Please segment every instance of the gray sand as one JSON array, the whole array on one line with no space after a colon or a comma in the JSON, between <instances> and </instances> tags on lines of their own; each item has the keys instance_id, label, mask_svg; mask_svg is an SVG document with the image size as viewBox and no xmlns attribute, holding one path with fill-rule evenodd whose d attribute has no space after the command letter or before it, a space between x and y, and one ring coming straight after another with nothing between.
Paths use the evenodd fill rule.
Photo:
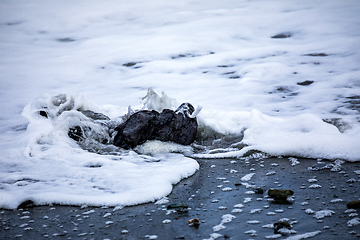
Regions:
<instances>
[{"instance_id":1,"label":"gray sand","mask_svg":"<svg viewBox=\"0 0 360 240\"><path fill-rule=\"evenodd\" d=\"M64 239L209 239L214 232L213 227L220 224L223 215L230 214L236 217L230 222L221 224L224 228L215 233L222 235L217 239L285 239L291 237L295 239L304 239L301 235L307 233L315 233L313 239L360 239L360 225L348 226L349 221L358 222L360 210L347 210L346 203L360 198L360 167L358 163L342 163L338 166L315 171L307 168L317 164L320 168L330 163L318 164L316 160L304 159L297 159L299 163L292 166L293 161L286 158L271 158L269 159L253 159L246 161L229 159L199 160L200 169L196 174L174 186L173 192L168 196L169 203L159 204L151 203L119 209L108 207L41 206L17 210L0 210L0 239L45 239L49 238ZM292 204L274 204L267 196L267 191L271 188L294 190L293 200ZM281 219L288 221L293 226L288 236L275 235L271 226ZM189 208L187 212L168 211L167 206L172 203L180 203L187 204ZM188 225L188 219L199 218L200 224L198 228ZM240 183L244 183L264 189L264 194L254 193L253 188ZM240 181L248 173L255 173L249 181ZM234 207L237 203L244 206ZM311 211L318 212L317 216ZM238 212L231 212L236 208Z\"/></svg>"}]
</instances>

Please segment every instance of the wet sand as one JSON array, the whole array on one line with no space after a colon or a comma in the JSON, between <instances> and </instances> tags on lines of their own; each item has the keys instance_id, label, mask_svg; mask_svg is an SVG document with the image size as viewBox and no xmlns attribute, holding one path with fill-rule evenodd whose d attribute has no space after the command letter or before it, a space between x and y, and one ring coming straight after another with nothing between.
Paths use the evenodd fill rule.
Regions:
<instances>
[{"instance_id":1,"label":"wet sand","mask_svg":"<svg viewBox=\"0 0 360 240\"><path fill-rule=\"evenodd\" d=\"M15 210L0 210L0 239L122 239L208 239L212 236L221 239L304 239L307 232L315 235L310 239L360 239L360 225L348 226L349 222L358 222L360 209L348 211L346 203L350 201L360 199L360 167L358 163L343 163L338 166L315 171L308 168L315 165L320 168L331 162L322 161L326 164L317 164L316 160L306 159L272 158L266 159L256 158L247 161L230 159L221 159L209 160L199 159L200 169L196 174L174 186L173 192L167 197L169 202L161 204L151 203L122 208L106 207L40 206ZM294 191L292 204L275 204L267 195L267 189L289 189ZM287 235L274 234L273 224L280 220L287 221L293 226ZM167 210L167 206L172 203L180 203L188 205L188 211ZM201 225L197 228L189 225L188 220L198 218ZM254 187L263 189L265 193L254 193ZM224 215L228 217L229 222L220 224Z\"/></svg>"}]
</instances>

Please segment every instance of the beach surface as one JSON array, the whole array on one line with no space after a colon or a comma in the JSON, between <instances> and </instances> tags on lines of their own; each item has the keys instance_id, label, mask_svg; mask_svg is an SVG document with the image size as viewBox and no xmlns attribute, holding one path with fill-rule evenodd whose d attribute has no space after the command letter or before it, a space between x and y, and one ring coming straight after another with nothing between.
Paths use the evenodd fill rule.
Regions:
<instances>
[{"instance_id":1,"label":"beach surface","mask_svg":"<svg viewBox=\"0 0 360 240\"><path fill-rule=\"evenodd\" d=\"M359 164L339 161L332 162L295 158L255 158L246 160L224 159L199 159L200 169L192 176L175 185L171 194L157 202L122 208L116 207L64 206L60 205L27 207L16 210L0 210L0 239L119 239L307 239L360 239L359 210L348 209L346 203L360 198L360 169ZM294 192L291 203L283 204L274 203L267 193L268 189L288 189ZM291 228L281 234L274 234L273 223L285 221L291 224ZM193 226L187 221L199 218L200 226Z\"/></svg>"}]
</instances>

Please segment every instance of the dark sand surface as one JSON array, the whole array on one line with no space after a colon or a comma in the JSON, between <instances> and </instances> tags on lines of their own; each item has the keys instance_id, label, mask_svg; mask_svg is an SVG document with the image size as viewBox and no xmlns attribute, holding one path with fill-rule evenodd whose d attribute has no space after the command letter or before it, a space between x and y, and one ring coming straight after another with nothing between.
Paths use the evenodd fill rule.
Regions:
<instances>
[{"instance_id":1,"label":"dark sand surface","mask_svg":"<svg viewBox=\"0 0 360 240\"><path fill-rule=\"evenodd\" d=\"M358 220L360 209L354 210L347 210L346 203L360 198L360 163L341 163L339 168L330 168L314 171L307 168L317 164L317 160L303 159L297 159L300 163L293 166L288 158L274 158L264 159L256 158L248 161L228 159L205 160L199 159L200 169L194 176L182 181L174 187L173 191L168 197L169 202L162 204L151 203L117 209L110 207L41 206L16 210L0 210L0 239L136 239L209 239L214 232L213 227L220 224L223 215L230 214L236 217L230 222L222 224L225 228L215 232L221 235L218 239L292 239L304 239L299 236L305 233L320 231L312 239L360 239L360 225L348 226L348 222ZM292 204L273 204L267 196L267 192L269 188L290 189L294 191ZM271 225L280 220L284 219L291 223L294 232L286 236L275 235ZM167 205L171 203L183 203L189 206L188 212L176 212L167 210ZM313 214L306 213L306 208L314 211L329 210L333 211L331 216L327 216L319 219ZM264 194L258 194L251 192L252 188L247 188L242 182L264 188ZM199 218L201 225L197 228L189 226L188 219ZM255 173L249 181L240 181L248 173ZM231 212L235 209L241 209L243 212ZM233 207L241 203L244 207Z\"/></svg>"}]
</instances>

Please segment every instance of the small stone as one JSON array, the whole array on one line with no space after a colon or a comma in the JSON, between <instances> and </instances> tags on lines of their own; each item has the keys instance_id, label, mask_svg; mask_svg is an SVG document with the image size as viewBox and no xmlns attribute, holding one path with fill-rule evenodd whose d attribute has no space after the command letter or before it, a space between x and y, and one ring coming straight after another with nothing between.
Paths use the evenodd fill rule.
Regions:
<instances>
[{"instance_id":1,"label":"small stone","mask_svg":"<svg viewBox=\"0 0 360 240\"><path fill-rule=\"evenodd\" d=\"M273 189L269 189L268 191L268 195L273 198L277 199L286 198L293 195L295 193L291 190L287 190Z\"/></svg>"},{"instance_id":2,"label":"small stone","mask_svg":"<svg viewBox=\"0 0 360 240\"><path fill-rule=\"evenodd\" d=\"M307 86L312 84L313 83L315 82L311 80L305 80L307 81L299 82L296 84L302 86Z\"/></svg>"},{"instance_id":3,"label":"small stone","mask_svg":"<svg viewBox=\"0 0 360 240\"><path fill-rule=\"evenodd\" d=\"M198 218L195 218L188 221L189 226L194 226L192 227L198 228L200 226L200 222Z\"/></svg>"},{"instance_id":4,"label":"small stone","mask_svg":"<svg viewBox=\"0 0 360 240\"><path fill-rule=\"evenodd\" d=\"M31 200L26 200L20 204L17 209L20 209L31 208L35 206L34 202Z\"/></svg>"},{"instance_id":5,"label":"small stone","mask_svg":"<svg viewBox=\"0 0 360 240\"><path fill-rule=\"evenodd\" d=\"M283 228L289 229L289 231L292 227L291 224L287 221L282 221L274 223L274 232L275 234L279 233L279 230Z\"/></svg>"},{"instance_id":6,"label":"small stone","mask_svg":"<svg viewBox=\"0 0 360 240\"><path fill-rule=\"evenodd\" d=\"M360 207L360 200L357 200L353 201L347 203L347 208L350 209L359 209Z\"/></svg>"},{"instance_id":7,"label":"small stone","mask_svg":"<svg viewBox=\"0 0 360 240\"><path fill-rule=\"evenodd\" d=\"M263 194L264 192L265 191L261 188L255 188L254 190L255 194Z\"/></svg>"},{"instance_id":8,"label":"small stone","mask_svg":"<svg viewBox=\"0 0 360 240\"><path fill-rule=\"evenodd\" d=\"M291 190L285 190L273 189L269 189L268 192L269 197L273 198L275 200L271 202L277 204L290 204L293 202L289 201L289 197L293 195L295 193Z\"/></svg>"},{"instance_id":9,"label":"small stone","mask_svg":"<svg viewBox=\"0 0 360 240\"><path fill-rule=\"evenodd\" d=\"M38 113L39 115L43 117L48 118L48 113L46 111L42 110L41 109Z\"/></svg>"},{"instance_id":10,"label":"small stone","mask_svg":"<svg viewBox=\"0 0 360 240\"><path fill-rule=\"evenodd\" d=\"M188 210L188 206L187 204L179 203L172 203L168 205L167 208L169 210L176 210L176 211L181 213L182 212L187 212Z\"/></svg>"}]
</instances>

